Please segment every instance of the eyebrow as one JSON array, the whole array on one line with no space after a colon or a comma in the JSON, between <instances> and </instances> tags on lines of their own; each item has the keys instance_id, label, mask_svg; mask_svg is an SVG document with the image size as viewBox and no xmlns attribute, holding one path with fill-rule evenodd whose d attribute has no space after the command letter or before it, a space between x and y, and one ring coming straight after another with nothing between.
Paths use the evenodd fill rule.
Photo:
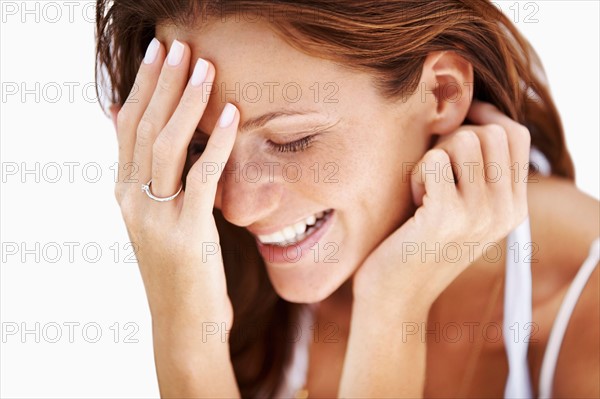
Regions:
<instances>
[{"instance_id":1,"label":"eyebrow","mask_svg":"<svg viewBox=\"0 0 600 399\"><path fill-rule=\"evenodd\" d=\"M317 111L309 110L291 111L293 110L280 110L278 111L269 112L257 117L251 118L244 122L239 128L239 133L243 133L255 129L262 127L271 121L283 117L301 115L309 115L318 113ZM330 128L336 125L341 121L339 119L331 123L321 123L310 130L316 130L320 128ZM198 125L195 131L194 137L196 133L207 135Z\"/></svg>"},{"instance_id":2,"label":"eyebrow","mask_svg":"<svg viewBox=\"0 0 600 399\"><path fill-rule=\"evenodd\" d=\"M241 133L246 132L253 129L257 129L278 118L289 116L300 115L305 115L317 113L314 111L299 111L281 110L279 111L269 112L257 117L249 119L243 123L239 129Z\"/></svg>"}]
</instances>

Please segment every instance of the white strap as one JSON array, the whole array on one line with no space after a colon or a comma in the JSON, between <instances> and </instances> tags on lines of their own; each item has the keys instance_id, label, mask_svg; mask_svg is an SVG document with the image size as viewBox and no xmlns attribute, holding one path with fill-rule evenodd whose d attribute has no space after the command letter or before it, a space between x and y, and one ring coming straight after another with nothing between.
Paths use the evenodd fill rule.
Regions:
<instances>
[{"instance_id":1,"label":"white strap","mask_svg":"<svg viewBox=\"0 0 600 399\"><path fill-rule=\"evenodd\" d=\"M531 258L531 238L529 217L507 236L506 270L504 302L503 336L508 359L509 371L504 394L504 398L532 398L532 392L527 358L528 344L532 322L532 282L530 262Z\"/></svg>"},{"instance_id":2,"label":"white strap","mask_svg":"<svg viewBox=\"0 0 600 399\"><path fill-rule=\"evenodd\" d=\"M566 329L575 306L591 274L600 260L600 236L592 244L588 257L577 273L570 286L558 312L553 325L545 351L540 374L539 389L539 398L545 399L552 397L553 380L559 353Z\"/></svg>"},{"instance_id":3,"label":"white strap","mask_svg":"<svg viewBox=\"0 0 600 399\"><path fill-rule=\"evenodd\" d=\"M292 358L290 363L284 373L284 382L275 393L274 398L286 399L295 397L296 392L301 389L306 384L309 362L309 354L310 342L312 338L311 333L311 327L316 317L315 313L320 303L318 303L304 305L300 311L297 327L297 340L294 341Z\"/></svg>"}]
</instances>

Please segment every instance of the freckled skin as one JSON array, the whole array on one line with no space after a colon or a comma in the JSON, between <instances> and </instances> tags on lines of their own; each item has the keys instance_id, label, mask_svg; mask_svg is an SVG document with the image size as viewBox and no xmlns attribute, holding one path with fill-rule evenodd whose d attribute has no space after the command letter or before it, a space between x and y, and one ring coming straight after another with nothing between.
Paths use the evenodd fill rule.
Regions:
<instances>
[{"instance_id":1,"label":"freckled skin","mask_svg":"<svg viewBox=\"0 0 600 399\"><path fill-rule=\"evenodd\" d=\"M414 212L408 179L402 179L403 162L417 162L426 150L430 135L424 123L417 118L421 105L415 96L407 102L391 103L379 95L374 86L370 75L353 71L327 60L307 55L291 47L264 24L228 21L214 23L199 31L190 31L168 27L157 27L157 38L168 45L176 38L190 44L193 59L204 57L216 66L215 88L199 128L209 133L226 101L234 103L241 112L241 122L276 110L297 111L313 111L309 115L278 118L261 128L240 133L227 166L238 165L242 173L245 165L256 163L262 167L261 180L227 177L219 187L215 204L231 223L245 227L266 229L289 225L315 213L328 209L335 209L335 223L315 250L287 268L275 267L266 258L266 264L272 283L280 296L293 302L315 302L325 299L345 282L379 243ZM303 152L278 152L264 144L269 140L280 143L293 141L324 125L330 128L316 136ZM301 178L295 182L297 167L282 168L289 163L300 164ZM267 162L275 162L277 166L269 172ZM237 99L234 92L237 83L239 87Z\"/></svg>"},{"instance_id":2,"label":"freckled skin","mask_svg":"<svg viewBox=\"0 0 600 399\"><path fill-rule=\"evenodd\" d=\"M157 26L156 37L168 47L175 38L190 44L193 61L201 56L216 65L215 91L198 128L209 135L226 102L233 102L240 110L241 122L274 111L312 111L308 115L277 118L263 127L239 133L227 167L259 164L262 172L259 181L227 177L219 184L215 205L231 223L251 229L276 230L323 210L335 209L335 223L325 236L317 251L286 267L265 262L271 280L279 296L293 302L323 302L316 318L323 325L330 321L340 327L339 344L313 345L309 370L309 390L312 396L332 397L336 395L346 349L352 294L340 288L378 245L414 213L409 179L403 177L403 166L417 162L428 149L432 133L425 117L428 110L418 94L403 102L391 102L377 94L370 76L303 53L289 46L264 24L229 21L213 23L198 31L187 30L170 26ZM538 341L530 345L530 369L535 391L548 334L566 288L587 255L589 242L598 236L598 202L580 193L570 182L541 178L537 184L529 183L528 198L533 241L539 246L539 263L532 264L533 290L533 321L539 328ZM599 367L597 355L598 308L598 274L596 270L582 296L565 337L556 373L555 392L558 397L598 397L597 371ZM503 273L503 258L495 263L475 262L448 287L432 307L429 322L458 323L479 321L495 278ZM467 364L472 345L465 338L460 343L428 345L426 397L445 397L459 391L463 372L457 365ZM503 390L507 370L503 348L484 344L468 394L474 397L499 396ZM297 140L312 132L319 132L303 152L279 152L268 146L267 142L285 143ZM300 166L302 177L293 183L283 174L282 166L293 162ZM502 292L492 313L492 321L502 323ZM276 163L272 180L268 162ZM237 82L239 86L239 98L233 94ZM256 87L262 88L257 101ZM572 384L575 375L582 381ZM223 96L223 87L230 92Z\"/></svg>"}]
</instances>

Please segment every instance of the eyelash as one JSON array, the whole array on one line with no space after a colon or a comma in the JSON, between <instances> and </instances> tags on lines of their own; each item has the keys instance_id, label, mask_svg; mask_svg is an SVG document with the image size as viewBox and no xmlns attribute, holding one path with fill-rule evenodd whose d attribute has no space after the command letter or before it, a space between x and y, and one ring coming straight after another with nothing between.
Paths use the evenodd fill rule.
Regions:
<instances>
[{"instance_id":1,"label":"eyelash","mask_svg":"<svg viewBox=\"0 0 600 399\"><path fill-rule=\"evenodd\" d=\"M298 152L306 150L310 146L315 136L307 136L292 142L280 144L273 142L269 140L268 145L273 149L277 151L282 153L291 152ZM206 146L206 142L195 142L191 144L190 149L191 153L195 154L202 153Z\"/></svg>"},{"instance_id":2,"label":"eyelash","mask_svg":"<svg viewBox=\"0 0 600 399\"><path fill-rule=\"evenodd\" d=\"M315 136L307 136L292 142L281 144L275 143L269 140L268 143L270 147L279 152L285 153L286 152L297 152L306 150L310 145L314 137Z\"/></svg>"}]
</instances>

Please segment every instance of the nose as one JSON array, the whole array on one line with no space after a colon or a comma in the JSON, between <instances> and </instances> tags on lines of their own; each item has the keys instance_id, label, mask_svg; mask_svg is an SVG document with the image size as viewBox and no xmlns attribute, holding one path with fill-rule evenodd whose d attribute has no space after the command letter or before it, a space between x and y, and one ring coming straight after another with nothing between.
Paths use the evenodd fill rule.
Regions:
<instances>
[{"instance_id":1,"label":"nose","mask_svg":"<svg viewBox=\"0 0 600 399\"><path fill-rule=\"evenodd\" d=\"M264 219L274 211L279 206L283 191L283 185L271 176L267 163L249 161L244 163L237 161L232 156L227 163L218 184L215 201L215 205L221 212L226 220L235 225L245 227Z\"/></svg>"}]
</instances>

